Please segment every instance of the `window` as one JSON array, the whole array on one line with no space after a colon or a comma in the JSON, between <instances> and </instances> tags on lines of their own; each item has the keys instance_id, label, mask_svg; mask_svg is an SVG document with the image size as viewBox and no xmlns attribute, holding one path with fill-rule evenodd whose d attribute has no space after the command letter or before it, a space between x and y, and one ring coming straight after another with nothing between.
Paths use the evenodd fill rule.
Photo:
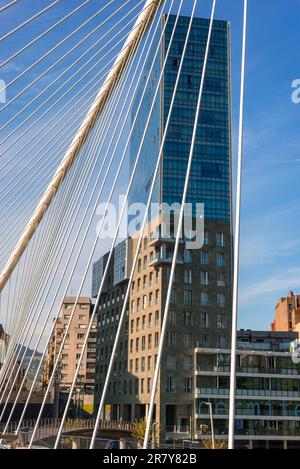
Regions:
<instances>
[{"instance_id":1,"label":"window","mask_svg":"<svg viewBox=\"0 0 300 469\"><path fill-rule=\"evenodd\" d=\"M155 311L155 326L157 327L159 324L159 311Z\"/></svg>"},{"instance_id":2,"label":"window","mask_svg":"<svg viewBox=\"0 0 300 469\"><path fill-rule=\"evenodd\" d=\"M147 368L149 372L151 369L151 356L148 356L147 361Z\"/></svg>"},{"instance_id":3,"label":"window","mask_svg":"<svg viewBox=\"0 0 300 469\"><path fill-rule=\"evenodd\" d=\"M148 327L151 328L152 328L152 313L149 313L148 320Z\"/></svg>"},{"instance_id":4,"label":"window","mask_svg":"<svg viewBox=\"0 0 300 469\"><path fill-rule=\"evenodd\" d=\"M157 331L155 334L155 348L157 348L159 343L159 334Z\"/></svg>"},{"instance_id":5,"label":"window","mask_svg":"<svg viewBox=\"0 0 300 469\"><path fill-rule=\"evenodd\" d=\"M166 358L166 366L167 370L174 371L176 370L176 356L172 355L168 355Z\"/></svg>"},{"instance_id":6,"label":"window","mask_svg":"<svg viewBox=\"0 0 300 469\"><path fill-rule=\"evenodd\" d=\"M184 250L184 263L192 263L193 261L192 254L191 250Z\"/></svg>"},{"instance_id":7,"label":"window","mask_svg":"<svg viewBox=\"0 0 300 469\"><path fill-rule=\"evenodd\" d=\"M152 334L149 334L148 337L148 349L151 349L152 347Z\"/></svg>"},{"instance_id":8,"label":"window","mask_svg":"<svg viewBox=\"0 0 300 469\"><path fill-rule=\"evenodd\" d=\"M184 290L184 304L187 305L192 305L192 291L190 290Z\"/></svg>"},{"instance_id":9,"label":"window","mask_svg":"<svg viewBox=\"0 0 300 469\"><path fill-rule=\"evenodd\" d=\"M184 312L184 323L185 327L191 327L193 324L192 316L192 312Z\"/></svg>"},{"instance_id":10,"label":"window","mask_svg":"<svg viewBox=\"0 0 300 469\"><path fill-rule=\"evenodd\" d=\"M150 393L151 389L151 378L149 378L151 377L147 378L147 393Z\"/></svg>"},{"instance_id":11,"label":"window","mask_svg":"<svg viewBox=\"0 0 300 469\"><path fill-rule=\"evenodd\" d=\"M173 393L175 390L175 378L173 377L167 377L166 380L166 392L169 393Z\"/></svg>"},{"instance_id":12,"label":"window","mask_svg":"<svg viewBox=\"0 0 300 469\"><path fill-rule=\"evenodd\" d=\"M220 293L218 293L217 296L217 306L221 308L224 308L225 306L225 295Z\"/></svg>"},{"instance_id":13,"label":"window","mask_svg":"<svg viewBox=\"0 0 300 469\"><path fill-rule=\"evenodd\" d=\"M175 326L176 324L176 314L175 310L171 308L169 311L168 317L168 321L170 325Z\"/></svg>"},{"instance_id":14,"label":"window","mask_svg":"<svg viewBox=\"0 0 300 469\"><path fill-rule=\"evenodd\" d=\"M218 348L222 349L226 349L227 347L227 340L226 336L218 336Z\"/></svg>"},{"instance_id":15,"label":"window","mask_svg":"<svg viewBox=\"0 0 300 469\"><path fill-rule=\"evenodd\" d=\"M224 253L217 253L217 267L225 267L225 258Z\"/></svg>"},{"instance_id":16,"label":"window","mask_svg":"<svg viewBox=\"0 0 300 469\"><path fill-rule=\"evenodd\" d=\"M170 303L173 304L175 304L176 298L176 291L174 287L173 286L171 293Z\"/></svg>"},{"instance_id":17,"label":"window","mask_svg":"<svg viewBox=\"0 0 300 469\"><path fill-rule=\"evenodd\" d=\"M224 233L222 232L218 232L216 236L216 243L218 247L224 247L225 245L225 240Z\"/></svg>"},{"instance_id":18,"label":"window","mask_svg":"<svg viewBox=\"0 0 300 469\"><path fill-rule=\"evenodd\" d=\"M209 284L209 273L206 271L201 271L200 274L200 281L201 285L206 286Z\"/></svg>"},{"instance_id":19,"label":"window","mask_svg":"<svg viewBox=\"0 0 300 469\"><path fill-rule=\"evenodd\" d=\"M145 294L143 297L143 309L146 309L147 307L147 297Z\"/></svg>"},{"instance_id":20,"label":"window","mask_svg":"<svg viewBox=\"0 0 300 469\"><path fill-rule=\"evenodd\" d=\"M192 344L193 338L191 333L185 333L184 336L184 348L188 349L192 348Z\"/></svg>"},{"instance_id":21,"label":"window","mask_svg":"<svg viewBox=\"0 0 300 469\"><path fill-rule=\"evenodd\" d=\"M146 343L146 337L144 336L142 336L142 351L146 350L145 349Z\"/></svg>"},{"instance_id":22,"label":"window","mask_svg":"<svg viewBox=\"0 0 300 469\"><path fill-rule=\"evenodd\" d=\"M139 370L139 360L137 357L135 360L135 371L138 372Z\"/></svg>"},{"instance_id":23,"label":"window","mask_svg":"<svg viewBox=\"0 0 300 469\"><path fill-rule=\"evenodd\" d=\"M225 285L225 274L222 272L218 272L217 275L217 286L220 287L225 287L226 283Z\"/></svg>"},{"instance_id":24,"label":"window","mask_svg":"<svg viewBox=\"0 0 300 469\"><path fill-rule=\"evenodd\" d=\"M175 332L171 331L170 330L167 334L167 343L169 348L175 348L176 344L176 337Z\"/></svg>"},{"instance_id":25,"label":"window","mask_svg":"<svg viewBox=\"0 0 300 469\"><path fill-rule=\"evenodd\" d=\"M152 307L153 301L153 294L151 291L149 294L149 307Z\"/></svg>"},{"instance_id":26,"label":"window","mask_svg":"<svg viewBox=\"0 0 300 469\"><path fill-rule=\"evenodd\" d=\"M145 370L145 357L142 357L141 360L141 372L144 372Z\"/></svg>"},{"instance_id":27,"label":"window","mask_svg":"<svg viewBox=\"0 0 300 469\"><path fill-rule=\"evenodd\" d=\"M80 314L79 316L79 320L85 320L86 319L85 315Z\"/></svg>"},{"instance_id":28,"label":"window","mask_svg":"<svg viewBox=\"0 0 300 469\"><path fill-rule=\"evenodd\" d=\"M147 269L148 265L148 260L147 256L144 256L143 263L143 268L146 269Z\"/></svg>"},{"instance_id":29,"label":"window","mask_svg":"<svg viewBox=\"0 0 300 469\"><path fill-rule=\"evenodd\" d=\"M129 371L132 372L133 372L133 359L130 359L129 366Z\"/></svg>"},{"instance_id":30,"label":"window","mask_svg":"<svg viewBox=\"0 0 300 469\"><path fill-rule=\"evenodd\" d=\"M209 297L208 293L204 292L201 292L200 301L201 306L202 306L206 307L209 306Z\"/></svg>"},{"instance_id":31,"label":"window","mask_svg":"<svg viewBox=\"0 0 300 469\"><path fill-rule=\"evenodd\" d=\"M200 264L203 265L208 265L209 263L209 258L208 251L201 251L200 254Z\"/></svg>"},{"instance_id":32,"label":"window","mask_svg":"<svg viewBox=\"0 0 300 469\"><path fill-rule=\"evenodd\" d=\"M184 272L184 283L187 284L192 284L192 270L190 269L185 269Z\"/></svg>"},{"instance_id":33,"label":"window","mask_svg":"<svg viewBox=\"0 0 300 469\"><path fill-rule=\"evenodd\" d=\"M207 313L201 313L200 316L200 324L201 328L207 329L208 327L209 329L209 314Z\"/></svg>"},{"instance_id":34,"label":"window","mask_svg":"<svg viewBox=\"0 0 300 469\"><path fill-rule=\"evenodd\" d=\"M82 333L78 333L77 335L77 339L84 339L84 336L86 336Z\"/></svg>"},{"instance_id":35,"label":"window","mask_svg":"<svg viewBox=\"0 0 300 469\"><path fill-rule=\"evenodd\" d=\"M184 356L184 370L189 371L191 371L193 367L193 356Z\"/></svg>"},{"instance_id":36,"label":"window","mask_svg":"<svg viewBox=\"0 0 300 469\"><path fill-rule=\"evenodd\" d=\"M130 342L130 353L133 353L133 339L131 339Z\"/></svg>"},{"instance_id":37,"label":"window","mask_svg":"<svg viewBox=\"0 0 300 469\"><path fill-rule=\"evenodd\" d=\"M209 243L209 236L208 231L205 231L204 234L204 244L206 247Z\"/></svg>"},{"instance_id":38,"label":"window","mask_svg":"<svg viewBox=\"0 0 300 469\"><path fill-rule=\"evenodd\" d=\"M137 318L136 323L136 332L139 332L140 328L140 318Z\"/></svg>"},{"instance_id":39,"label":"window","mask_svg":"<svg viewBox=\"0 0 300 469\"><path fill-rule=\"evenodd\" d=\"M134 320L131 320L131 325L130 330L132 334L134 331Z\"/></svg>"},{"instance_id":40,"label":"window","mask_svg":"<svg viewBox=\"0 0 300 469\"><path fill-rule=\"evenodd\" d=\"M136 352L140 351L139 350L139 338L136 338Z\"/></svg>"},{"instance_id":41,"label":"window","mask_svg":"<svg viewBox=\"0 0 300 469\"><path fill-rule=\"evenodd\" d=\"M184 393L188 393L188 394L192 393L192 390L193 380L190 376L189 378L184 378Z\"/></svg>"},{"instance_id":42,"label":"window","mask_svg":"<svg viewBox=\"0 0 300 469\"><path fill-rule=\"evenodd\" d=\"M140 391L142 395L144 392L144 383L145 381L143 377L141 380L141 390Z\"/></svg>"},{"instance_id":43,"label":"window","mask_svg":"<svg viewBox=\"0 0 300 469\"><path fill-rule=\"evenodd\" d=\"M221 314L218 314L217 317L217 329L221 329L222 330L226 329L226 319L225 315Z\"/></svg>"},{"instance_id":44,"label":"window","mask_svg":"<svg viewBox=\"0 0 300 469\"><path fill-rule=\"evenodd\" d=\"M157 305L159 302L159 290L156 290L155 293L155 304Z\"/></svg>"},{"instance_id":45,"label":"window","mask_svg":"<svg viewBox=\"0 0 300 469\"><path fill-rule=\"evenodd\" d=\"M149 279L149 287L153 286L152 285L153 279L153 272L150 272ZM152 254L153 256L153 253Z\"/></svg>"}]
</instances>

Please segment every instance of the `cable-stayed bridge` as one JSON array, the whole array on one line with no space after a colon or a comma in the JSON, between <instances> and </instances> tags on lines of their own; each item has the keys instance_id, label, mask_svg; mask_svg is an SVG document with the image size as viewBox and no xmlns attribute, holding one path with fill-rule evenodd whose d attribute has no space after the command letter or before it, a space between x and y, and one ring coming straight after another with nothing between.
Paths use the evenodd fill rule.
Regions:
<instances>
[{"instance_id":1,"label":"cable-stayed bridge","mask_svg":"<svg viewBox=\"0 0 300 469\"><path fill-rule=\"evenodd\" d=\"M97 437L102 429L131 430L126 422L107 423L103 418L110 379L114 372L114 362L128 312L127 307L143 238L163 159L168 132L172 132L172 114L178 111L176 105L195 19L202 3L195 0L189 2L169 0L114 0L71 2L56 0L15 21L15 26L0 37L0 44L5 53L0 67L8 76L0 92L3 98L0 110L0 206L1 214L0 289L1 299L0 322L3 326L0 379L0 417L2 446L6 435L19 435L21 430L28 425L28 410L40 388L46 358L64 299L73 289L75 300L68 314L68 322L61 332L61 337L48 379L36 408L35 418L31 422L25 446L31 448L44 436L53 436L53 447L57 449L71 422L72 430L91 429L89 448L94 448ZM124 291L108 367L99 402L93 420L68 420L92 328L109 273L109 268L120 234L132 188L139 184L144 187L145 181L139 180L139 164L144 165L148 158L152 163L147 188L147 198L128 274L128 284ZM151 443L157 389L168 322L176 267L179 256L185 205L188 200L189 183L194 183L193 164L202 112L206 76L213 47L217 0L212 0L206 35L202 38L203 54L195 59L202 61L199 79L191 91L193 103L190 107L190 134L187 139L186 165L181 176L180 205L177 230L173 233L173 251L169 261L170 269L158 343L155 367L149 388L149 406L146 418L144 449ZM45 410L51 395L56 389L61 360L79 299L88 291L92 265L104 248L108 253L93 310L89 319L81 349L77 351L75 372L59 419L45 421ZM236 348L240 214L243 139L243 115L247 12L247 0L245 0L243 25L237 194L233 280L232 335L232 351ZM152 137L151 130L166 73L173 73L173 85L168 97L169 103L159 138ZM229 448L234 444L235 358L232 352L230 389ZM124 194L115 223L110 225L111 236L107 242L101 235L105 230L110 210L120 194ZM0 8L0 16L14 14L23 5L20 0L7 3ZM138 129L138 143L133 159L129 157L140 111L144 113L144 126ZM183 13L188 19L179 45L175 35ZM180 51L172 72L168 69L174 48L180 47ZM145 160L145 145L149 151ZM38 364L33 366L38 352Z\"/></svg>"}]
</instances>

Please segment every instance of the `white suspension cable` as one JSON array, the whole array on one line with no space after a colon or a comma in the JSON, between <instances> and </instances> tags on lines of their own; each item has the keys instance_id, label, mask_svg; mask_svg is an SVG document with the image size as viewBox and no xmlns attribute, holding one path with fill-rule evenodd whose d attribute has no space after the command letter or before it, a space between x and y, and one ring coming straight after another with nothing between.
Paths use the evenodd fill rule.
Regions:
<instances>
[{"instance_id":1,"label":"white suspension cable","mask_svg":"<svg viewBox=\"0 0 300 469\"><path fill-rule=\"evenodd\" d=\"M172 41L177 23L175 23L169 47L163 64L158 83L155 92L152 104L149 111L149 115L147 120L134 166L131 172L131 176L124 200L124 202L119 216L119 220L117 225L104 271L96 301L86 334L81 353L76 369L72 384L69 393L63 416L61 421L54 448L57 449L70 403L78 375L92 325L99 303L102 290L107 273L109 269L111 259L121 223L124 215L129 194L133 181L148 127L154 107L156 98L162 82L164 70L168 59ZM167 25L173 3L172 1L168 16L161 34L159 43L156 49L155 57L153 58L152 65L148 73L148 80L144 86L144 92L142 97L133 123L132 124L128 142L130 141L132 132L134 128L136 121L143 99L155 62L164 34L165 29ZM100 233L107 213L108 205L104 211L103 218L99 228ZM97 244L97 239L96 239L89 259L88 266L91 262L92 256ZM109 203L114 190L115 182L107 202ZM177 18L178 19L182 6L183 0L182 0L178 11ZM128 150L125 146L125 152ZM118 171L116 176L118 177Z\"/></svg>"},{"instance_id":2,"label":"white suspension cable","mask_svg":"<svg viewBox=\"0 0 300 469\"><path fill-rule=\"evenodd\" d=\"M45 36L50 32L54 30L55 28L59 26L65 21L75 14L75 13L85 6L85 4L92 0L86 0L86 1L73 10L68 14L56 23L51 27L49 28L36 38L27 44L19 50L13 54L7 59L0 64L0 68L4 67L6 65L13 60L19 55L28 49L40 39Z\"/></svg>"},{"instance_id":3,"label":"white suspension cable","mask_svg":"<svg viewBox=\"0 0 300 469\"><path fill-rule=\"evenodd\" d=\"M0 13L1 13L9 8L19 1L21 0L14 0L9 3L0 8Z\"/></svg>"},{"instance_id":4,"label":"white suspension cable","mask_svg":"<svg viewBox=\"0 0 300 469\"><path fill-rule=\"evenodd\" d=\"M90 256L87 265L76 299L75 303L70 316L67 327L65 331L55 363L48 384L41 407L31 439L29 444L29 448L31 447L36 433L43 410L46 400L48 394L52 383L55 372L59 362L61 353L65 342L66 334L67 334L74 315L75 310L82 287L84 283L95 248L98 240L96 239ZM127 141L113 185L106 205L106 212L110 202L115 189L116 183L118 179L131 138L132 130L131 131ZM139 108L136 113L135 122L140 109L145 93L145 89L144 88ZM91 215L90 221L88 224L88 228L93 218L95 211L95 206L93 212ZM151 72L153 68L154 62L147 78L147 84L149 81ZM104 219L102 219L100 226L103 226ZM131 106L130 104L128 111L128 115L130 111ZM132 180L134 176L135 168L132 175ZM125 124L126 119L125 117L123 127ZM123 130L120 133L119 140L121 135ZM115 156L116 151L115 149L114 154ZM125 208L123 205L123 212ZM156 51L157 56L158 51ZM97 199L96 206L98 202Z\"/></svg>"},{"instance_id":5,"label":"white suspension cable","mask_svg":"<svg viewBox=\"0 0 300 469\"><path fill-rule=\"evenodd\" d=\"M50 210L49 213L49 221L51 226L52 226L51 217L54 214L50 213L55 211L54 210ZM53 209L55 206L57 210L57 199L53 205ZM40 250L39 255L41 258L42 253ZM45 226L41 226L42 230L44 230ZM36 274L39 279L38 273L36 273ZM68 181L68 186L70 185ZM65 190L68 190L66 187ZM54 215L55 217L55 212ZM75 166L76 168L76 165ZM44 245L45 247L45 244Z\"/></svg>"},{"instance_id":6,"label":"white suspension cable","mask_svg":"<svg viewBox=\"0 0 300 469\"><path fill-rule=\"evenodd\" d=\"M64 105L52 118L53 121L57 116L61 115L61 117L55 124L55 125L49 128L49 123L45 124L38 132L1 167L1 171L30 143L45 129L48 128L47 133L32 146L30 150L31 151L52 131L55 126L58 126L61 121L65 121L66 116L72 112L81 101L84 101L84 106L82 106L77 110L76 108L76 115L86 105L87 101L83 99L107 76L110 71L107 72L101 75L101 72L111 65L119 54L118 53L103 67L99 70L95 76L91 79L71 98L69 102ZM17 162L0 178L0 182L30 153L27 151L18 162ZM94 80L94 79L100 75L100 79L87 91L83 95L82 93ZM117 47L127 36L126 34L112 47L111 51ZM111 53L107 52L91 69L91 70L96 67L98 63L99 63ZM67 124L73 121L73 115L64 125L62 128L60 125L59 131L66 127ZM70 88L68 92L85 77L88 72ZM0 195L8 186L8 184L0 190ZM27 163L25 167L27 167L34 158L33 156ZM53 134L53 138L56 142L56 137L60 133ZM61 114L64 109L69 109L64 115ZM70 104L76 100L75 105L70 108ZM41 150L39 148L39 152L34 155L40 154ZM43 154L38 161L44 158ZM77 96L81 96L79 100L77 100ZM46 144L42 149L42 150L48 146ZM60 98L61 100L67 93ZM48 147L47 152L48 154L49 149ZM117 66L118 62L114 65ZM9 192L5 194L7 196ZM103 95L101 94L99 98Z\"/></svg>"},{"instance_id":7,"label":"white suspension cable","mask_svg":"<svg viewBox=\"0 0 300 469\"><path fill-rule=\"evenodd\" d=\"M105 66L101 68L99 72L74 95L69 102L64 105L52 118L53 121L57 116L61 116L59 120L55 122L55 124L49 128L49 123L45 124L35 135L2 166L1 170L5 168L29 143L35 139L37 135L45 129L48 129L46 133L23 155L21 159L16 162L0 179L1 182L28 154L42 142L47 135L51 134L54 143L49 147L47 143L33 155L22 169L23 174L21 180L12 179L15 183L5 194L5 198L11 193L14 188L18 186L18 194L23 186L19 188L19 184L28 173L32 177L38 172L38 168L32 173L30 173L31 169L30 167L24 174L24 170L28 167L33 160L35 163L35 168L41 160L44 166L48 161L53 162L53 155L57 154L62 149L63 145L61 145L60 149L55 148L54 152L50 153L50 151L60 140L65 135L69 135L71 129L69 128L58 138L59 133L67 127L71 122L71 127L75 129L76 125L80 123L88 105L94 100L97 94L97 91L86 99L86 96L90 95L92 90L98 87L109 71L101 75L101 72L106 68L114 61L115 57L113 57ZM101 78L97 80L96 83L83 94L82 93L99 74ZM0 194L4 192L10 184L9 182L0 190ZM76 110L77 119L75 121L72 112L75 108ZM52 130L56 127L58 127L58 131L52 134ZM83 105L77 109L78 104L83 100ZM71 140L69 136L63 143L67 143ZM66 117L69 113L71 117L66 122ZM62 114L63 109L69 109L66 113ZM70 103L75 101L74 105L70 109ZM118 42L118 44L124 40L125 35ZM65 122L63 126L58 126L62 121ZM41 152L45 149L48 156ZM36 161L35 157L40 154L40 156ZM3 197L0 201L1 203L4 199ZM77 96L81 97L76 100Z\"/></svg>"},{"instance_id":8,"label":"white suspension cable","mask_svg":"<svg viewBox=\"0 0 300 469\"><path fill-rule=\"evenodd\" d=\"M98 56L107 45L115 39L116 35L111 39L101 48L95 53L72 75L53 93L45 100L10 133L0 142L0 145L6 141L35 114L64 87L84 68L97 56ZM12 118L0 130L1 131L15 119L19 115L39 98L61 78L65 75L94 48L120 23L118 22L109 29L106 33L91 46L65 70L57 77L32 100L25 106ZM44 114L40 117L16 139L11 144L4 152L0 153L0 157L22 137L48 112L60 102L63 97L64 97L96 66L100 64L104 57L100 57L102 58L98 61L74 84L49 108L45 112ZM122 19L124 20L129 14L128 12ZM132 23L130 19L129 24Z\"/></svg>"},{"instance_id":9,"label":"white suspension cable","mask_svg":"<svg viewBox=\"0 0 300 469\"><path fill-rule=\"evenodd\" d=\"M145 26L148 17L152 17L161 4L161 0L146 0L145 6L148 6L148 10L141 13L136 22L139 26L136 31L130 33L119 56L120 63L116 70L111 72L99 92L99 94L106 90L105 96L97 103L95 102L92 107L93 112L89 118L85 119L74 139L80 136L80 140L77 144L72 143L63 160L57 170L53 179L50 183L39 204L37 213L30 219L26 228L0 276L0 290L2 290L27 246L32 236L36 230L67 173L82 146L89 134L98 116L102 111L110 92L117 84L129 59L131 50L140 43L145 33Z\"/></svg>"},{"instance_id":10,"label":"white suspension cable","mask_svg":"<svg viewBox=\"0 0 300 469\"><path fill-rule=\"evenodd\" d=\"M1 132L4 129L9 125L39 98L63 76L77 63L93 48L100 42L112 31L121 23L141 4L143 0L141 0L137 6L136 6L123 17L119 21L103 35L90 48L77 59L65 70L60 74L44 89L28 103L6 123L0 129ZM123 8L126 6L126 2L112 14L108 18L95 28L86 36L64 55L60 60L62 60L70 55L70 53L78 47L100 28L105 24ZM125 29L124 27L112 38L105 45L105 47L117 37L119 33ZM83 68L91 61L93 57L81 67ZM125 25L128 26L134 20L132 19ZM98 52L94 55L98 55L100 51L96 51ZM47 102L51 97L48 97L46 101ZM41 107L46 103L42 103ZM35 112L39 109L35 109L34 113ZM139 15L137 14L134 18L135 18ZM39 79L43 77L40 75ZM67 80L70 81L72 77ZM48 73L49 69L45 72ZM65 86L66 82L62 85ZM58 64L53 64L54 66ZM76 74L79 72L77 70Z\"/></svg>"},{"instance_id":11,"label":"white suspension cable","mask_svg":"<svg viewBox=\"0 0 300 469\"><path fill-rule=\"evenodd\" d=\"M161 363L165 335L166 333L167 323L171 296L178 253L179 243L181 237L185 204L187 193L195 145L203 91L209 52L216 5L216 0L213 0L209 29L206 47L203 67L198 98L190 150L189 155L185 181L180 211L177 230L169 282L168 287L160 337L154 376L151 393L150 400L149 410L146 421L146 428L143 446L144 450L148 448L148 444L154 407L156 390L157 386Z\"/></svg>"},{"instance_id":12,"label":"white suspension cable","mask_svg":"<svg viewBox=\"0 0 300 469\"><path fill-rule=\"evenodd\" d=\"M41 57L10 82L3 87L0 91L0 93L7 89L15 83L26 74L56 50L69 39L102 12L105 7L104 7L99 10L87 20L69 34L67 36L48 51ZM83 39L64 54L48 68L43 72L39 76L23 89L2 107L0 109L0 113L4 110L27 91L35 84L39 81L57 65L63 61L67 57L83 42L87 39L86 35ZM85 0L85 4L86 3L92 0ZM130 1L132 0L127 0L127 2ZM111 0L112 2L116 0Z\"/></svg>"},{"instance_id":13,"label":"white suspension cable","mask_svg":"<svg viewBox=\"0 0 300 469\"><path fill-rule=\"evenodd\" d=\"M126 103L131 91L131 88L133 84L135 75L139 67L140 61L140 59L136 68L136 71L132 79L132 83L130 87L129 88L127 95L124 101L123 109L121 110L119 119L120 121L124 108L125 110ZM32 387L29 395L19 423L20 426L22 421L22 420L25 414L26 408L29 402L31 394L33 387ZM150 29L148 35L148 36L145 42L145 45L143 50L141 54L141 58L147 42L150 34ZM77 261L75 261L74 267L71 276L73 275ZM110 147L114 137L116 130L115 131L111 139ZM44 357L47 352L47 345L46 347L43 355ZM109 153L109 148L106 153L106 157L103 159L105 160ZM38 370L37 372L34 380L35 382L38 375ZM82 224L85 219L85 216L83 216L82 220ZM90 201L92 200L93 194L91 195ZM51 332L48 341L48 343L51 337ZM115 128L115 130L118 126L118 122ZM95 188L97 187L97 183L96 181ZM55 293L54 298L58 295L56 294ZM75 241L73 246L75 246L76 240ZM64 273L63 274L61 280L63 279ZM72 253L72 249L70 255L70 257ZM67 266L68 262L67 260L66 264ZM87 208L90 204L88 203ZM57 294L59 289L58 287L57 292ZM109 128L108 126L107 130L107 132ZM63 297L61 302L62 302L64 297ZM87 210L86 213L87 215Z\"/></svg>"},{"instance_id":14,"label":"white suspension cable","mask_svg":"<svg viewBox=\"0 0 300 469\"><path fill-rule=\"evenodd\" d=\"M27 25L39 17L44 13L49 10L54 6L61 0L56 0L51 4L49 5L39 12L34 15L30 18L9 32L0 37L0 42L6 39L18 31L23 27Z\"/></svg>"},{"instance_id":15,"label":"white suspension cable","mask_svg":"<svg viewBox=\"0 0 300 469\"><path fill-rule=\"evenodd\" d=\"M71 212L65 208L60 208L60 214L61 220L56 222L59 231L54 235L54 239L59 239L59 245L52 247L52 251L48 256L48 260L53 261L53 248L55 253L60 249L62 244L65 244L61 251L61 255L60 260L56 261L56 265L57 267L63 255L66 244L65 239L61 235L64 231L64 227L62 222L65 216L65 212L69 214L65 221L69 232L69 236L71 235L72 229L68 226L72 219L77 220L73 217L72 210L76 209L77 205L75 197L71 202L72 207ZM92 161L93 152L88 150L84 152L81 158L84 164L83 170L79 169L82 176L82 187L86 187L85 185L86 181L90 175L90 168ZM33 359L37 350L38 345L36 345L21 384L11 412L3 432L3 435L6 431L10 420L13 414L14 409L21 392L26 381L27 374L30 368ZM47 279L43 283L45 288L48 284L51 273L49 271L49 267L46 265L44 269L47 274ZM41 314L47 298L47 293L44 298L44 303L40 309L40 313L37 318L35 327L39 323ZM51 311L51 310L47 313L47 317L39 337L39 341L47 324ZM71 193L73 192L76 185L77 176L73 177L73 190L71 186ZM90 154L90 163L89 165L85 155L88 151ZM34 329L31 333L31 339L28 341L27 350L30 345L34 333ZM4 411L8 402L9 396L8 396L5 407L3 409L0 419L4 413ZM20 363L20 369L26 353L26 352L25 352ZM52 282L48 288L48 292L51 290ZM52 261L52 270L56 268ZM38 300L37 298L32 303L37 304ZM84 195L80 197L83 201ZM55 277L53 275L52 283ZM12 387L15 386L13 382Z\"/></svg>"},{"instance_id":16,"label":"white suspension cable","mask_svg":"<svg viewBox=\"0 0 300 469\"><path fill-rule=\"evenodd\" d=\"M103 163L101 168L99 172L99 178L101 174L102 173L102 169L104 165L104 163ZM92 171L94 170L96 163L97 162L94 162L94 166ZM104 125L104 129L107 123L107 120ZM73 248L74 248L76 241L74 241L74 243ZM110 108L109 113L111 110L111 106L110 104ZM108 129L107 131L106 129L106 135L107 133ZM88 186L87 184L86 188L86 190ZM67 261L66 266L68 263ZM118 91L118 88L117 89ZM112 120L112 117L111 118ZM75 221L74 222L75 224ZM63 276L62 277L63 279Z\"/></svg>"},{"instance_id":17,"label":"white suspension cable","mask_svg":"<svg viewBox=\"0 0 300 469\"><path fill-rule=\"evenodd\" d=\"M168 114L157 160L155 169L153 175L147 203L138 241L134 258L132 264L131 271L125 296L114 343L109 364L107 371L95 422L94 428L90 445L90 448L93 449L95 444L98 429L105 401L107 391L117 349L119 340L121 333L124 320L132 282L139 254L139 252L148 216L149 209L156 181L162 158L163 151L171 117L182 69L193 19L196 5L196 2L193 9L185 42L179 66L176 80L172 96Z\"/></svg>"},{"instance_id":18,"label":"white suspension cable","mask_svg":"<svg viewBox=\"0 0 300 469\"><path fill-rule=\"evenodd\" d=\"M245 81L246 54L247 36L247 11L248 1L244 0L243 35L242 52L241 75L240 107L239 124L238 158L237 169L237 185L236 208L235 239L234 237L234 261L233 284L233 298L232 321L231 354L230 383L229 412L229 422L228 445L228 449L233 450L234 448L235 415L236 359L237 334L238 300L239 278L240 241L240 229L241 207L242 178L243 162L243 146L244 124L244 103Z\"/></svg>"}]
</instances>

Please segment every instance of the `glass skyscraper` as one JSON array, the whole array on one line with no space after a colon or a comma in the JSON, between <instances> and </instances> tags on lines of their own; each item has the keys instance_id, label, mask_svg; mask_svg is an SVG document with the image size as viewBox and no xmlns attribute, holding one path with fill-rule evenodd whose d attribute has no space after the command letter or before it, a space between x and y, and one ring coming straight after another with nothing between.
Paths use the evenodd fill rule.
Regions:
<instances>
[{"instance_id":1,"label":"glass skyscraper","mask_svg":"<svg viewBox=\"0 0 300 469\"><path fill-rule=\"evenodd\" d=\"M231 152L230 129L230 77L229 26L226 21L215 21L212 36L197 134L187 201L194 204L203 203L205 207L205 218L209 220L220 220L230 222L231 214ZM194 122L199 89L210 20L198 18L194 18L178 89L163 151L163 158L153 197L153 202L173 204L181 202ZM190 19L182 15L178 22L163 76L162 83L157 96L137 168L136 179L132 190L131 201L146 202L148 196L162 136L169 110ZM158 81L169 45L176 17L171 15L166 26L163 44L157 54L143 103L137 119L131 144L131 167L137 156ZM144 86L158 43L158 37L150 55L143 82L132 111L132 120L134 119Z\"/></svg>"},{"instance_id":2,"label":"glass skyscraper","mask_svg":"<svg viewBox=\"0 0 300 469\"><path fill-rule=\"evenodd\" d=\"M231 186L231 120L230 97L230 36L229 23L215 20L213 30L195 149L187 199L192 204L195 215L196 204L204 204L204 234L202 247L192 248L182 239L180 243L170 305L155 407L155 420L160 424L162 438L177 438L178 432L193 438L197 433L194 403L196 384L195 353L197 349L228 349L230 341L232 297L231 263L232 259ZM147 414L157 355L174 251L174 222L170 216L170 237L162 236L162 227L166 224L163 210L163 216L151 213L151 237L144 234L132 280L123 331L106 402L111 406L110 417L134 421ZM138 162L129 202L147 202L188 28L190 17L180 16L163 75L162 83L158 86L176 17L170 16L161 45L157 42L167 19L164 15L150 54L132 111L133 131L130 150L131 174L136 161ZM194 18L193 24L159 170L151 202L173 205L181 202L190 147L209 25L209 20ZM116 253L109 286L101 298L99 310L97 381L96 388L96 406L101 394L120 310L128 276L124 278L124 250L121 244ZM131 255L136 252L137 238L133 235ZM125 281L114 287L113 282L115 276ZM102 266L96 264L94 274L98 276ZM95 289L100 283L94 278Z\"/></svg>"}]
</instances>

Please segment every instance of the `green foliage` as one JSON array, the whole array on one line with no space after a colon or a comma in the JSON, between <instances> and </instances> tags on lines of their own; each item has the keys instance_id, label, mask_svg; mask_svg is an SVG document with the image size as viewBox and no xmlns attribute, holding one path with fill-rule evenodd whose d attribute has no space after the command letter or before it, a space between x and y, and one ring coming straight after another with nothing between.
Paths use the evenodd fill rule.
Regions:
<instances>
[{"instance_id":1,"label":"green foliage","mask_svg":"<svg viewBox=\"0 0 300 469\"><path fill-rule=\"evenodd\" d=\"M146 431L146 418L142 418L142 419L135 421L133 425L132 434L133 438L137 441L139 445L143 445L145 435ZM156 447L157 443L158 445L159 431L159 426L153 423L150 428L149 444L151 445L154 441Z\"/></svg>"},{"instance_id":2,"label":"green foliage","mask_svg":"<svg viewBox=\"0 0 300 469\"><path fill-rule=\"evenodd\" d=\"M228 444L227 440L222 440L216 439L215 442L215 449L221 450L228 449ZM206 449L212 449L213 447L213 443L211 439L206 439L208 440L203 440L203 447Z\"/></svg>"}]
</instances>

